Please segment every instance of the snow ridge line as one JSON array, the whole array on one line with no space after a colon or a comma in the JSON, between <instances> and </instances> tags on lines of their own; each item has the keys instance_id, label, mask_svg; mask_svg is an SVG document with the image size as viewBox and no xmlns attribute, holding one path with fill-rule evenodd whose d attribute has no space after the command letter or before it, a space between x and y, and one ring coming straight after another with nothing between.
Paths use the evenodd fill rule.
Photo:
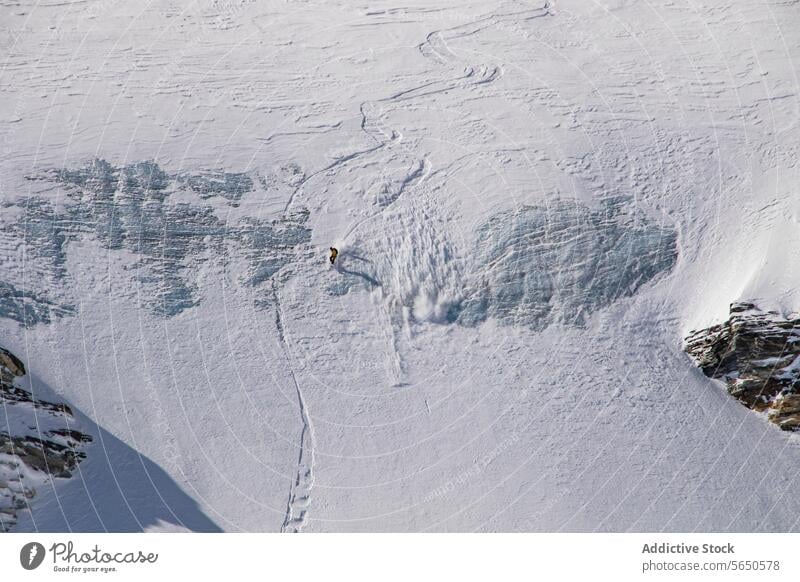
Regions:
<instances>
[{"instance_id":1,"label":"snow ridge line","mask_svg":"<svg viewBox=\"0 0 800 582\"><path fill-rule=\"evenodd\" d=\"M314 476L313 472L315 443L313 429L305 399L292 366L283 323L282 308L276 284L273 279L272 289L276 312L276 325L280 341L287 360L287 368L295 388L302 425L296 474L290 486L285 515L281 529L281 533L300 533L305 525L311 493L314 483Z\"/></svg>"}]
</instances>

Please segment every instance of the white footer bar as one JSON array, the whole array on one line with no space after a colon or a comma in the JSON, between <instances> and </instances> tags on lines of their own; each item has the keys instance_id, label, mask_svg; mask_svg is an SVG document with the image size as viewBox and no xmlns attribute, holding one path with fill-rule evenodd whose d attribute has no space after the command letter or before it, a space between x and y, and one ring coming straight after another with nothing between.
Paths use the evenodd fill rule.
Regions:
<instances>
[{"instance_id":1,"label":"white footer bar","mask_svg":"<svg viewBox=\"0 0 800 582\"><path fill-rule=\"evenodd\" d=\"M800 534L336 534L302 535L255 534L169 534L0 534L0 570L3 580L148 580L320 580L375 581L449 580L460 581L515 580L661 580L777 581L798 579Z\"/></svg>"}]
</instances>

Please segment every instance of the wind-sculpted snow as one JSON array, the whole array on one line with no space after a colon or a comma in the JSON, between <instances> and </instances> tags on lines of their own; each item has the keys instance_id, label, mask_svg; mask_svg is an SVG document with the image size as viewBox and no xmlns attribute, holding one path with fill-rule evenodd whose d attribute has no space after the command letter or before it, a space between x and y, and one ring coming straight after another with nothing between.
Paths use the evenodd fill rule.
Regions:
<instances>
[{"instance_id":1,"label":"wind-sculpted snow","mask_svg":"<svg viewBox=\"0 0 800 582\"><path fill-rule=\"evenodd\" d=\"M88 238L95 241L108 251L126 251L135 257L133 268L144 306L156 315L170 317L198 304L202 294L191 272L206 260L223 260L228 250L244 255L251 265L243 283L253 286L266 281L292 260L295 248L310 239L310 231L305 225L309 212L301 210L272 221L244 217L232 223L221 220L211 206L169 200L178 190L191 189L202 199L217 195L234 202L253 187L253 181L244 174L215 173L169 176L155 162L142 162L117 168L103 160L95 160L83 168L48 172L43 178L66 186L66 199L60 210L53 201L38 197L25 198L16 204L21 213L12 224L4 226L15 245L23 248L45 280L37 281L28 276L24 285L7 282L0 285L0 315L27 325L49 322L52 318L75 313L68 300L62 306L48 296L54 288L62 288L69 278L66 265L69 244ZM38 283L44 287L39 296L39 288L28 289Z\"/></svg>"},{"instance_id":2,"label":"wind-sculpted snow","mask_svg":"<svg viewBox=\"0 0 800 582\"><path fill-rule=\"evenodd\" d=\"M0 127L0 340L32 366L26 381L47 402L68 401L94 438L77 477L43 489L15 526L16 531L156 531L164 523L204 531L796 531L800 500L794 493L800 450L782 433L736 401L742 394L785 428L800 428L800 369L775 340L760 356L736 333L739 378L722 378L735 393L708 389L710 380L688 362L679 341L691 328L706 330L701 348L711 354L725 343L730 302L750 297L783 316L756 329L795 325L800 304L797 176L800 106L796 69L800 13L791 3L541 0L533 2L380 2L348 7L322 2L269 3L202 0L177 13L174 1L146 3L30 3L3 19L14 41L5 52ZM330 245L341 251L333 267L327 259Z\"/></svg>"},{"instance_id":3,"label":"wind-sculpted snow","mask_svg":"<svg viewBox=\"0 0 800 582\"><path fill-rule=\"evenodd\" d=\"M583 326L588 315L623 297L630 296L645 283L673 266L677 253L675 232L661 225L625 215L621 201L614 201L598 211L569 202L559 202L545 207L528 206L492 217L479 229L473 264L477 271L476 282L467 293L457 320L464 325L474 325L494 317L506 324L522 324L539 331L552 323Z\"/></svg>"},{"instance_id":4,"label":"wind-sculpted snow","mask_svg":"<svg viewBox=\"0 0 800 582\"><path fill-rule=\"evenodd\" d=\"M73 305L62 305L53 302L41 295L36 293L22 290L8 282L0 281L0 317L8 318L26 326L32 326L38 323L50 323L54 317L62 317L68 315L74 315L76 311Z\"/></svg>"},{"instance_id":5,"label":"wind-sculpted snow","mask_svg":"<svg viewBox=\"0 0 800 582\"><path fill-rule=\"evenodd\" d=\"M234 207L245 192L253 191L253 181L247 174L237 173L214 172L206 175L185 175L179 176L179 182L185 187L192 190L205 199L219 196L229 201Z\"/></svg>"},{"instance_id":6,"label":"wind-sculpted snow","mask_svg":"<svg viewBox=\"0 0 800 582\"><path fill-rule=\"evenodd\" d=\"M269 280L291 260L295 248L310 241L311 231L305 225L309 217L309 212L304 209L299 211L287 214L284 220L265 223L265 222L250 218L244 218L237 232L239 240L244 244L251 264L251 268L247 282L252 285L257 285Z\"/></svg>"},{"instance_id":7,"label":"wind-sculpted snow","mask_svg":"<svg viewBox=\"0 0 800 582\"><path fill-rule=\"evenodd\" d=\"M508 325L522 325L538 331L554 324L582 327L590 314L636 292L642 285L673 266L678 255L675 229L650 220L633 210L629 199L615 198L594 209L579 204L560 201L546 206L525 206L493 216L477 229L474 249L467 249L468 265L458 259L443 229L415 229L410 226L427 222L409 218L399 210L388 225L382 225L382 235L347 250L336 268L343 276L331 282L327 289L332 296L343 296L352 291L371 291L379 288L408 314L409 321L475 326L491 318ZM414 215L420 212L417 199L406 211ZM373 263L363 256L387 257ZM381 246L384 237L390 242Z\"/></svg>"},{"instance_id":8,"label":"wind-sculpted snow","mask_svg":"<svg viewBox=\"0 0 800 582\"><path fill-rule=\"evenodd\" d=\"M163 199L168 195L167 189L176 184L180 189L192 191L204 199L218 196L235 204L244 194L253 190L253 180L246 173L231 173L220 171L213 171L196 174L184 173L169 175L153 161L144 161L120 167L116 167L102 159L96 159L82 168L58 170L50 173L61 183L110 198L116 193L121 192L134 195L145 193L148 197Z\"/></svg>"}]
</instances>

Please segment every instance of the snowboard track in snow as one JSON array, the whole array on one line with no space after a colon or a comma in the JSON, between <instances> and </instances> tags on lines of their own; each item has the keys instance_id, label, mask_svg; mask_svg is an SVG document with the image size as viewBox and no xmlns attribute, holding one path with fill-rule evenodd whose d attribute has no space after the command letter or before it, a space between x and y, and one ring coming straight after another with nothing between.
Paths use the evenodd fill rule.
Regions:
<instances>
[{"instance_id":1,"label":"snowboard track in snow","mask_svg":"<svg viewBox=\"0 0 800 582\"><path fill-rule=\"evenodd\" d=\"M299 449L296 473L290 485L284 520L280 532L289 533L297 533L301 532L306 522L311 493L314 483L314 451L315 445L313 428L303 393L294 371L291 361L290 348L287 341L283 320L283 309L276 283L273 281L272 290L276 319L275 323L286 360L288 371L295 389L300 418L302 424L299 441Z\"/></svg>"}]
</instances>

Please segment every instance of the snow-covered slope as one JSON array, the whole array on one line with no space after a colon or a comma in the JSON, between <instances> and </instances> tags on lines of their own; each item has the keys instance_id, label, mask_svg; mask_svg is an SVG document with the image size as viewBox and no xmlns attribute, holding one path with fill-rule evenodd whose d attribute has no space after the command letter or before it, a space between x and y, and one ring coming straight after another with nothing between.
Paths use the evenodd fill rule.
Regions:
<instances>
[{"instance_id":1,"label":"snow-covered slope","mask_svg":"<svg viewBox=\"0 0 800 582\"><path fill-rule=\"evenodd\" d=\"M786 312L800 309L797 264L798 181L800 8L797 2L582 0L455 2L163 2L47 3L1 6L0 129L0 326L5 346L24 360L29 371L98 426L81 475L40 495L15 529L165 529L286 531L479 530L798 530L800 442L740 405L696 368L682 349L686 333L725 320L731 301L743 299ZM330 245L341 251L334 269L326 261Z\"/></svg>"},{"instance_id":2,"label":"snow-covered slope","mask_svg":"<svg viewBox=\"0 0 800 582\"><path fill-rule=\"evenodd\" d=\"M92 441L92 437L77 430L73 411L65 403L47 401L40 386L21 386L21 378L26 375L24 364L10 352L0 347L0 400L3 404L3 427L0 431L0 531L5 532L10 530L16 525L18 513L29 508L31 501L42 487L53 487L53 479L69 479L87 454L81 450L84 444Z\"/></svg>"}]
</instances>

